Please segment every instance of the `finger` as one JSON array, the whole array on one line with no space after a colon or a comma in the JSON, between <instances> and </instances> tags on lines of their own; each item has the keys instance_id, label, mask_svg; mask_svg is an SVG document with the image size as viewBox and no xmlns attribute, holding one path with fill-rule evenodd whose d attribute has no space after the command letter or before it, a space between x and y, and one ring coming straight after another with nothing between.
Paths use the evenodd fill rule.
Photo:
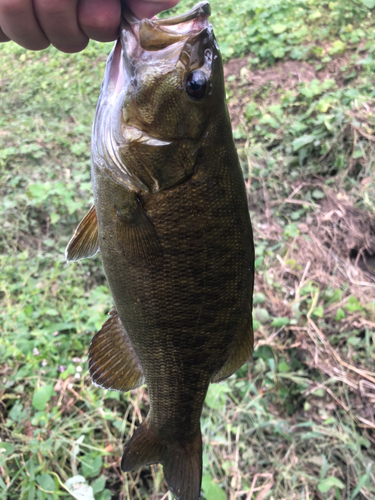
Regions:
<instances>
[{"instance_id":1,"label":"finger","mask_svg":"<svg viewBox=\"0 0 375 500\"><path fill-rule=\"evenodd\" d=\"M0 27L0 43L2 42L6 42L10 40L9 37L7 37L1 29Z\"/></svg>"},{"instance_id":2,"label":"finger","mask_svg":"<svg viewBox=\"0 0 375 500\"><path fill-rule=\"evenodd\" d=\"M79 0L78 9L78 22L81 29L86 35L88 38L103 42L107 42L115 40L118 36L118 33L121 20L121 5L120 0Z\"/></svg>"},{"instance_id":3,"label":"finger","mask_svg":"<svg viewBox=\"0 0 375 500\"><path fill-rule=\"evenodd\" d=\"M49 46L49 42L38 22L34 12L32 0L2 0L0 3L0 11L1 27L2 31L7 38L14 41L27 49L34 50L41 50Z\"/></svg>"},{"instance_id":4,"label":"finger","mask_svg":"<svg viewBox=\"0 0 375 500\"><path fill-rule=\"evenodd\" d=\"M138 19L151 18L162 11L173 7L179 3L179 0L165 0L161 1L157 0L127 0L127 4L134 15Z\"/></svg>"},{"instance_id":5,"label":"finger","mask_svg":"<svg viewBox=\"0 0 375 500\"><path fill-rule=\"evenodd\" d=\"M34 0L34 6L36 15L43 30L47 37L54 46L61 51L69 53L78 52L84 49L88 43L88 37L83 33L78 24L77 15L77 4L78 0Z\"/></svg>"}]
</instances>

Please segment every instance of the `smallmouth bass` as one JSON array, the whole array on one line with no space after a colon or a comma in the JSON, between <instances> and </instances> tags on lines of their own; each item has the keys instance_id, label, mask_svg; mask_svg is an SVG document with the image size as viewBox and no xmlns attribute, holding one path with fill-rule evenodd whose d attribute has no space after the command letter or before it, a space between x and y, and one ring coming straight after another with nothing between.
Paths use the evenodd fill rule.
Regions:
<instances>
[{"instance_id":1,"label":"smallmouth bass","mask_svg":"<svg viewBox=\"0 0 375 500\"><path fill-rule=\"evenodd\" d=\"M94 383L106 389L128 391L147 383L151 408L147 417L126 444L121 464L122 471L135 470L145 465L161 463L169 487L179 500L199 500L202 471L202 446L200 416L209 384L230 377L249 357L253 348L252 301L254 270L253 238L244 183L232 135L231 125L226 105L221 56L209 21L210 7L208 2L202 2L186 14L165 19L135 20L129 12L124 12L120 38L109 57L97 108L92 137L92 178L95 204L81 222L67 248L67 261L73 261L92 256L99 250L115 306L109 318L91 342L89 353L89 372Z\"/></svg>"}]
</instances>

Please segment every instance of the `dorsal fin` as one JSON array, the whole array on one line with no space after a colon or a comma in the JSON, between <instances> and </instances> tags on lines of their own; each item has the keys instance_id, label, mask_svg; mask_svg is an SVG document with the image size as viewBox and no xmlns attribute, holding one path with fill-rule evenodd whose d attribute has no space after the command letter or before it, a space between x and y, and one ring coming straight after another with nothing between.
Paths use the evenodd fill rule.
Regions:
<instances>
[{"instance_id":1,"label":"dorsal fin","mask_svg":"<svg viewBox=\"0 0 375 500\"><path fill-rule=\"evenodd\" d=\"M68 244L65 252L66 260L70 262L92 257L99 251L99 244L97 220L95 207L94 204L77 227L73 236Z\"/></svg>"},{"instance_id":2,"label":"dorsal fin","mask_svg":"<svg viewBox=\"0 0 375 500\"><path fill-rule=\"evenodd\" d=\"M219 382L227 378L238 370L249 358L253 350L253 344L254 340L252 322L251 316L248 327L243 329L241 336L237 339L235 339L235 346L228 359L219 372L212 378L211 382Z\"/></svg>"},{"instance_id":3,"label":"dorsal fin","mask_svg":"<svg viewBox=\"0 0 375 500\"><path fill-rule=\"evenodd\" d=\"M138 387L143 384L143 373L132 347L130 341L123 325L116 311L112 310L110 318L103 324L101 329L94 337L90 345L89 352L89 372L93 382L103 388L125 392Z\"/></svg>"}]
</instances>

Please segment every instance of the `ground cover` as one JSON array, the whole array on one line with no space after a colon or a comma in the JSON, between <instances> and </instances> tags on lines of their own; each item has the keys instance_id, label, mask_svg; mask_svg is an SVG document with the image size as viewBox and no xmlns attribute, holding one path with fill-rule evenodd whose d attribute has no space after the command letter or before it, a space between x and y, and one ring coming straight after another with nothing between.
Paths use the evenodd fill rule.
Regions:
<instances>
[{"instance_id":1,"label":"ground cover","mask_svg":"<svg viewBox=\"0 0 375 500\"><path fill-rule=\"evenodd\" d=\"M204 465L203 493L207 500L371 499L375 497L375 241L374 26L373 0L332 2L241 0L232 5L220 0L212 2L214 27L226 62L227 97L242 166L247 184L256 245L256 287L254 305L256 341L253 359L228 381L211 386L203 413ZM1 310L0 363L0 492L6 499L44 499L71 498L72 477L86 481L74 491L96 499L169 499L159 465L125 476L118 471L124 441L147 413L148 400L145 388L125 395L92 387L87 372L87 351L91 338L104 321L112 305L98 257L67 266L63 251L74 229L92 202L89 168L91 126L109 44L91 43L84 53L67 56L52 49L33 54L11 44L1 45L0 114L0 292ZM183 10L195 2L182 1L177 10Z\"/></svg>"}]
</instances>

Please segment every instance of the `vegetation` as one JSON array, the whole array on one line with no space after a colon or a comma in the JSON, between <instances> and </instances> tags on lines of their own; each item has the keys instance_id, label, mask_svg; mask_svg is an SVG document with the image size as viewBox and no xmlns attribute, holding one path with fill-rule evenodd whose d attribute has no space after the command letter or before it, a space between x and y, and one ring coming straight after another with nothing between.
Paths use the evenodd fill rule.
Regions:
<instances>
[{"instance_id":1,"label":"vegetation","mask_svg":"<svg viewBox=\"0 0 375 500\"><path fill-rule=\"evenodd\" d=\"M375 499L375 133L375 44L375 0L343 0L329 3L322 0L239 0L234 3L212 1L212 21L226 64L228 103L248 191L256 244L256 286L254 302L256 341L253 359L228 380L210 387L202 418L204 445L203 496L208 500L332 500ZM65 264L64 249L71 235L92 202L89 167L91 127L109 45L93 43L81 54L65 55L51 49L35 54L10 43L1 45L0 184L0 298L2 315L0 345L0 496L10 500L55 500L59 497L102 500L117 499L169 499L160 465L124 476L118 468L124 441L148 412L147 389L124 394L92 387L86 366L88 345L112 306L99 257L71 265ZM195 2L182 0L175 12L184 10Z\"/></svg>"}]
</instances>

